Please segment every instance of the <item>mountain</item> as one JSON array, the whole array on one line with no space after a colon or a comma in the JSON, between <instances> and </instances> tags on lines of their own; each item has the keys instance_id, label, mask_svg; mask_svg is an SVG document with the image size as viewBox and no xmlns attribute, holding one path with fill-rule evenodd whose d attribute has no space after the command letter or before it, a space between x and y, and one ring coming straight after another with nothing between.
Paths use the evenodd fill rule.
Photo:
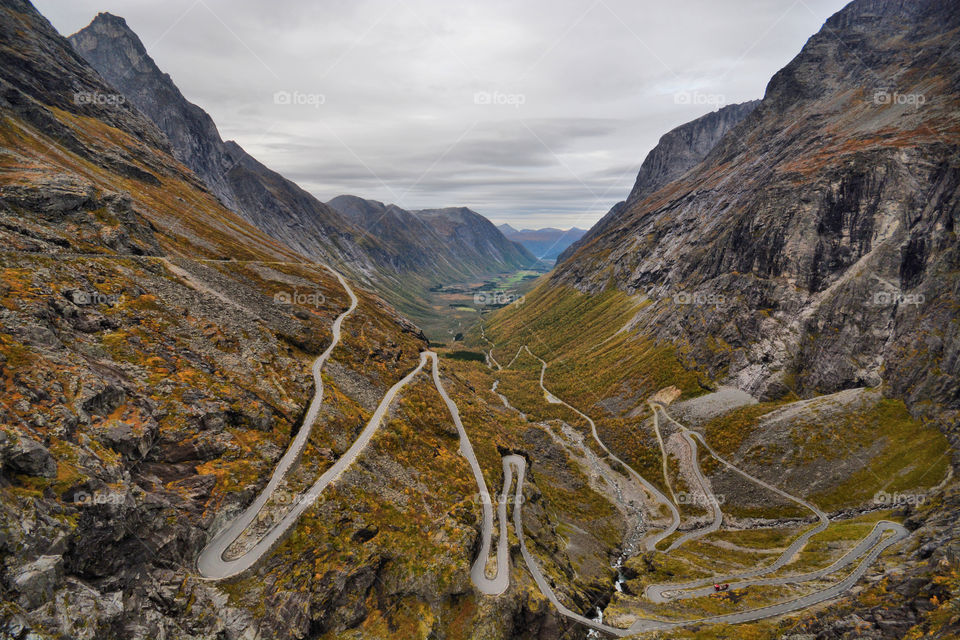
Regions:
<instances>
[{"instance_id":1,"label":"mountain","mask_svg":"<svg viewBox=\"0 0 960 640\"><path fill-rule=\"evenodd\" d=\"M171 152L166 136L115 92L26 1L3 0L0 4L0 270L0 377L4 390L0 412L0 636L12 638L293 637L342 631L356 624L356 610L373 582L393 582L397 588L376 589L389 608L408 602L419 588L431 602L455 602L460 587L411 587L444 566L447 553L469 558L473 537L451 536L455 514L422 528L404 505L387 515L374 506L391 502L378 494L411 478L410 460L388 460L390 449L455 461L457 442L426 419L421 405L396 409L394 419L416 426L416 443L403 436L371 459L374 479L348 471L339 490L362 485L363 491L325 495L323 510L302 516L308 542L291 535L258 568L238 599L230 589L196 578L196 556L224 520L250 503L299 427L315 389L311 363L331 342L331 324L351 303L340 280L229 211ZM375 295L357 289L358 305L344 324L344 336L323 376L328 402L290 483L306 483L336 456L373 410L368 402L413 370L426 343L422 334ZM333 548L366 527L390 533L366 542L346 563ZM383 561L393 544L405 538L428 562ZM459 499L415 506L450 515ZM307 564L313 585L306 591L297 572ZM460 402L463 388L445 374L449 390ZM494 609L493 620L512 617Z\"/></svg>"},{"instance_id":2,"label":"mountain","mask_svg":"<svg viewBox=\"0 0 960 640\"><path fill-rule=\"evenodd\" d=\"M123 18L100 12L90 25L69 37L74 49L135 107L150 118L169 139L174 155L195 173L222 203L271 237L311 259L342 267L419 323L436 321L437 310L421 301L428 288L438 283L474 278L480 274L524 268L534 261L528 253L504 240L496 230L476 213L459 230L466 242L458 243L454 237L439 236L400 209L393 218L345 216L336 208L324 204L292 182L261 164L233 141L223 141L210 115L187 100L166 73L162 73ZM443 244L451 241L463 251L457 254Z\"/></svg>"},{"instance_id":3,"label":"mountain","mask_svg":"<svg viewBox=\"0 0 960 640\"><path fill-rule=\"evenodd\" d=\"M176 157L197 174L221 202L272 237L316 260L343 265L357 273L368 274L392 258L372 239L295 184L265 167L233 141L223 141L212 119L207 113L184 97L168 74L163 73L148 54L139 38L127 25L124 18L101 12L89 25L68 38L75 50L135 107L150 118L167 136Z\"/></svg>"},{"instance_id":4,"label":"mountain","mask_svg":"<svg viewBox=\"0 0 960 640\"><path fill-rule=\"evenodd\" d=\"M424 209L414 211L415 215L432 227L445 241L449 249L462 260L475 264L477 269L483 269L490 262L504 266L496 270L503 271L510 269L527 269L536 263L536 258L519 243L507 239L489 220L466 207L449 207L438 209ZM477 257L469 257L474 253Z\"/></svg>"},{"instance_id":5,"label":"mountain","mask_svg":"<svg viewBox=\"0 0 960 640\"><path fill-rule=\"evenodd\" d=\"M536 262L536 258L521 246L509 240L485 217L465 207L408 211L395 205L343 194L331 200L328 205L354 224L367 230L399 254L413 261L421 272L428 268L444 281L465 281L493 273L526 269Z\"/></svg>"},{"instance_id":6,"label":"mountain","mask_svg":"<svg viewBox=\"0 0 960 640\"><path fill-rule=\"evenodd\" d=\"M272 237L233 211L178 157L165 133L108 84L26 0L0 0L0 584L0 637L18 639L405 638L586 639L604 633L666 637L956 638L960 632L960 483L956 480L957 176L960 10L943 2L856 1L836 15L771 82L763 102L694 168L635 203L521 300L491 310L464 343L431 356L425 336L381 298ZM452 253L489 240L487 251L509 251L469 209L406 211L348 197L341 217L362 216L391 234L407 223ZM884 357L876 386L842 384L845 370L874 339L903 346ZM211 548L215 567L259 549L256 562L232 578L205 573ZM777 579L712 591L718 576L774 572ZM225 549L213 543L256 505L246 532ZM256 543L291 512L296 518L269 546ZM776 371L779 343L796 356L788 376ZM849 291L877 278L866 304ZM885 88L866 96L864 75L875 75ZM694 288L633 287L634 278L651 281ZM803 262L810 243L822 245L820 261ZM703 589L668 588L694 579Z\"/></svg>"},{"instance_id":7,"label":"mountain","mask_svg":"<svg viewBox=\"0 0 960 640\"><path fill-rule=\"evenodd\" d=\"M549 389L592 419L616 456L634 461L643 476L673 478L671 456L686 457L680 427L655 437L666 442L663 456L647 456L642 423L648 398L678 398L674 412L724 458L704 476L726 498L725 519L733 502L745 504L743 478L725 464L827 509L854 513L895 505L892 517L904 517L912 537L896 554L899 576L878 567L871 574L885 586L855 594L782 626L745 625L739 636L782 637L801 627L813 637L841 637L853 616L862 625L856 632L886 638L957 636L957 621L942 624L914 611L917 602L951 579L960 540L956 450L960 428L960 250L960 55L954 46L960 36L960 4L935 1L856 0L831 17L790 62L773 76L760 103L704 130L710 140L691 155L682 135L650 156L634 190L566 254L519 306L498 310L472 338L479 345L497 344L496 362L508 361L526 344L549 365ZM603 613L603 620L622 625L634 623L645 598L617 593ZM622 589L641 594L659 565L630 560L625 565L644 577ZM772 513L761 498L739 515L768 518ZM923 508L885 499L894 487ZM851 480L818 485L842 467ZM677 171L664 172L677 152Z\"/></svg>"},{"instance_id":8,"label":"mountain","mask_svg":"<svg viewBox=\"0 0 960 640\"><path fill-rule=\"evenodd\" d=\"M565 248L557 258L558 262L564 261L582 244L599 234L618 219L621 211L628 205L655 191L678 178L701 162L721 139L755 109L761 101L755 100L742 103L728 105L675 128L662 136L655 147L647 155L643 161L634 185L626 200L616 203L609 212L569 248Z\"/></svg>"},{"instance_id":9,"label":"mountain","mask_svg":"<svg viewBox=\"0 0 960 640\"><path fill-rule=\"evenodd\" d=\"M656 146L644 159L633 188L625 201L631 203L673 181L701 162L724 136L759 106L760 100L754 100L725 106L678 127L663 135Z\"/></svg>"},{"instance_id":10,"label":"mountain","mask_svg":"<svg viewBox=\"0 0 960 640\"><path fill-rule=\"evenodd\" d=\"M761 104L719 141L700 164L674 181L652 192L636 191L612 217L602 222L558 268L553 282L595 293L610 285L651 300L634 324L660 336L690 344L690 360L752 392L774 398L792 388L801 395L883 383L888 391L913 403L960 410L960 378L955 365L960 354L960 333L948 302L956 297L957 242L951 230L956 226L958 170L956 160L959 64L947 51L948 35L958 22L960 10L935 2L911 3L858 1L829 19L822 31L810 39L800 54L771 79ZM673 303L677 292L723 297L724 314L702 305ZM843 33L847 46L838 48L835 33ZM723 348L708 347L708 341L723 338Z\"/></svg>"},{"instance_id":11,"label":"mountain","mask_svg":"<svg viewBox=\"0 0 960 640\"><path fill-rule=\"evenodd\" d=\"M517 230L508 224L501 224L496 227L507 237L513 234L517 233Z\"/></svg>"},{"instance_id":12,"label":"mountain","mask_svg":"<svg viewBox=\"0 0 960 640\"><path fill-rule=\"evenodd\" d=\"M569 246L580 239L587 231L574 227L566 230L553 228L529 229L517 230L507 225L501 225L501 229L506 237L522 245L539 258L547 260L554 260ZM507 226L507 230L502 229Z\"/></svg>"},{"instance_id":13,"label":"mountain","mask_svg":"<svg viewBox=\"0 0 960 640\"><path fill-rule=\"evenodd\" d=\"M504 638L522 625L546 637L562 622L541 594L489 600L479 610L469 576L481 525L481 506L447 406L427 370L413 376L428 344L422 333L377 296L351 285L235 214L176 156L166 136L97 74L27 1L0 1L0 384L0 638L266 638L343 637L371 627L370 637L436 637L459 625ZM259 514L252 536L289 509L292 498L342 458L392 386L409 376L410 380L360 458L248 573L223 582L199 578L197 559L213 535L253 502L306 422L312 399L324 390L305 444L281 488ZM474 393L472 373L443 357L442 381L488 470L499 473L498 444L516 451L525 446L516 420ZM538 545L560 549L562 544L555 515L576 506L528 512ZM579 484L581 498L602 500L579 471L554 464L536 470L538 482ZM547 568L560 592L579 594L584 586L561 551ZM433 214L441 233L457 237L461 225L479 224L465 211ZM625 526L609 513L578 524L584 531ZM576 552L604 570L608 548L596 545ZM555 446L532 443L546 461L562 459ZM313 366L332 344L341 335L321 373ZM578 608L586 611L588 600L575 594Z\"/></svg>"}]
</instances>

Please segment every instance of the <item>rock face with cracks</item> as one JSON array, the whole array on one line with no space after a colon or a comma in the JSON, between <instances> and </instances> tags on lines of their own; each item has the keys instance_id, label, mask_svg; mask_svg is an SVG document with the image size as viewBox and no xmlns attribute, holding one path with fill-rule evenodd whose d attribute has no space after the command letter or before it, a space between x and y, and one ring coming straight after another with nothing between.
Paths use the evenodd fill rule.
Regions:
<instances>
[{"instance_id":1,"label":"rock face with cracks","mask_svg":"<svg viewBox=\"0 0 960 640\"><path fill-rule=\"evenodd\" d=\"M801 395L885 384L888 393L905 398L914 410L960 410L960 328L957 320L958 262L960 110L960 60L951 48L960 28L960 13L954 3L856 1L832 17L793 60L773 77L762 100L742 121L725 134L702 161L679 178L653 190L638 190L571 253L554 274L553 281L593 293L609 284L652 301L634 320L632 326L661 340L689 345L688 360L758 397L776 398L791 390Z\"/></svg>"}]
</instances>

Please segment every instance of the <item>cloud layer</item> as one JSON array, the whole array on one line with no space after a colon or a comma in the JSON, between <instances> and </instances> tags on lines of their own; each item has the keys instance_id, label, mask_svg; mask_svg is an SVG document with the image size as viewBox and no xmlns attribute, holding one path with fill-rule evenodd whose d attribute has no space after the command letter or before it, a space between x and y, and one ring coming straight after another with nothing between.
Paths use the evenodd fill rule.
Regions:
<instances>
[{"instance_id":1,"label":"cloud layer","mask_svg":"<svg viewBox=\"0 0 960 640\"><path fill-rule=\"evenodd\" d=\"M464 205L514 227L588 227L628 193L642 159L663 133L722 105L761 97L768 80L844 2L838 0L645 2L613 0L450 3L437 0L328 0L320 3L244 0L169 0L163 3L128 0L35 0L38 8L65 35L82 28L101 10L125 17L161 68L170 74L186 97L210 112L225 139L233 139L265 164L292 179L324 201L345 192L413 208Z\"/></svg>"}]
</instances>

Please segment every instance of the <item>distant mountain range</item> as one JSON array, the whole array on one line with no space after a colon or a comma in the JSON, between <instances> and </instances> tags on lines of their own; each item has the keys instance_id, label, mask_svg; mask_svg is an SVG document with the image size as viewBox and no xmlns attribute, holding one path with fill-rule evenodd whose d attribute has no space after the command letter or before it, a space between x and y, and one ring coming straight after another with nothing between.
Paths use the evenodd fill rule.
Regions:
<instances>
[{"instance_id":1,"label":"distant mountain range","mask_svg":"<svg viewBox=\"0 0 960 640\"><path fill-rule=\"evenodd\" d=\"M351 223L376 237L392 251L408 260L414 269L422 273L432 273L442 280L468 280L493 272L503 272L525 268L536 259L523 246L506 238L487 218L465 207L456 207L410 211L394 205L350 195L340 195L326 204Z\"/></svg>"},{"instance_id":2,"label":"distant mountain range","mask_svg":"<svg viewBox=\"0 0 960 640\"><path fill-rule=\"evenodd\" d=\"M588 231L574 227L566 230L554 228L528 229L518 230L508 224L500 224L497 228L509 239L522 245L536 257L545 260L555 260L569 246L581 238Z\"/></svg>"},{"instance_id":3,"label":"distant mountain range","mask_svg":"<svg viewBox=\"0 0 960 640\"><path fill-rule=\"evenodd\" d=\"M102 12L86 27L68 38L75 50L134 106L156 124L169 140L174 156L191 169L223 204L276 240L310 258L338 266L368 285L416 321L436 313L422 298L425 291L436 284L472 279L481 275L527 268L536 259L523 248L510 242L484 217L466 209L441 209L412 216L409 212L369 200L365 206L338 198L339 206L328 206L286 178L264 166L233 141L223 141L210 115L184 97L169 75L160 70L123 18Z\"/></svg>"}]
</instances>

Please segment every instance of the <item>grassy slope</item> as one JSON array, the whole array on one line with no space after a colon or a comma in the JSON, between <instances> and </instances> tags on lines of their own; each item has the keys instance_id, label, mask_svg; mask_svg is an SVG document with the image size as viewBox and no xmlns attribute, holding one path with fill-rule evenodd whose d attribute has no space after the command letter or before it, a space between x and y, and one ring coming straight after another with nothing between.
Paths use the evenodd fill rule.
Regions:
<instances>
[{"instance_id":1,"label":"grassy slope","mask_svg":"<svg viewBox=\"0 0 960 640\"><path fill-rule=\"evenodd\" d=\"M685 399L703 393L706 383L699 373L683 368L672 345L657 343L632 331L621 331L642 303L612 289L595 296L586 296L574 290L551 285L543 279L522 305L511 306L486 317L486 336L497 345L493 352L498 362L505 366L524 343L550 364L544 383L551 391L596 419L603 440L651 481L660 484L660 463L655 441L638 430L644 410L635 419L626 416L648 396L665 385L678 385ZM855 448L883 439L884 447L865 467L846 480L809 497L826 509L869 503L877 490L906 491L927 488L942 480L948 461L942 454L948 447L940 431L911 417L899 400L883 399L873 407L845 414L836 426ZM539 364L522 353L511 370L502 372L500 390L533 419L561 418L582 429L582 420L564 408L546 403L538 386ZM739 408L706 422L702 431L722 455L732 456L755 431L760 417L797 399L790 397L778 401ZM838 524L812 542L808 551L797 558L796 569L828 564L840 540L853 539L870 528L866 523ZM829 462L842 453L800 422L796 430L797 460ZM702 542L679 554L696 563L684 565L691 572L709 571L721 557L726 562L738 554ZM727 635L726 627L715 627L706 636L691 632L690 637L773 637L783 626L768 622L736 627L744 635ZM728 507L744 515L803 515L786 504L775 513L751 513L731 503ZM754 596L756 604L783 599L773 592ZM475 348L489 350L477 331L469 337ZM700 456L707 471L716 471L721 466L705 455ZM764 451L751 450L751 462L764 461ZM711 603L703 612L724 610L722 603ZM743 556L744 567L757 560ZM783 532L792 538L798 529ZM736 544L748 542L732 536Z\"/></svg>"},{"instance_id":2,"label":"grassy slope","mask_svg":"<svg viewBox=\"0 0 960 640\"><path fill-rule=\"evenodd\" d=\"M613 451L653 482L661 485L659 450L653 435L642 427L642 422L649 414L643 401L658 390L669 385L677 385L687 398L704 392L698 373L683 368L672 345L654 343L630 331L620 331L636 313L640 303L618 291L611 289L597 296L586 296L572 289L552 287L542 280L521 305L512 305L490 316L485 333L496 345L494 356L504 367L524 344L550 365L544 380L548 389L595 420L601 438ZM585 431L589 428L582 419L563 407L545 403L539 388L539 364L523 352L517 361L518 371L502 373L504 393L520 408L539 418L561 418ZM471 337L478 348L490 348L475 333Z\"/></svg>"}]
</instances>

